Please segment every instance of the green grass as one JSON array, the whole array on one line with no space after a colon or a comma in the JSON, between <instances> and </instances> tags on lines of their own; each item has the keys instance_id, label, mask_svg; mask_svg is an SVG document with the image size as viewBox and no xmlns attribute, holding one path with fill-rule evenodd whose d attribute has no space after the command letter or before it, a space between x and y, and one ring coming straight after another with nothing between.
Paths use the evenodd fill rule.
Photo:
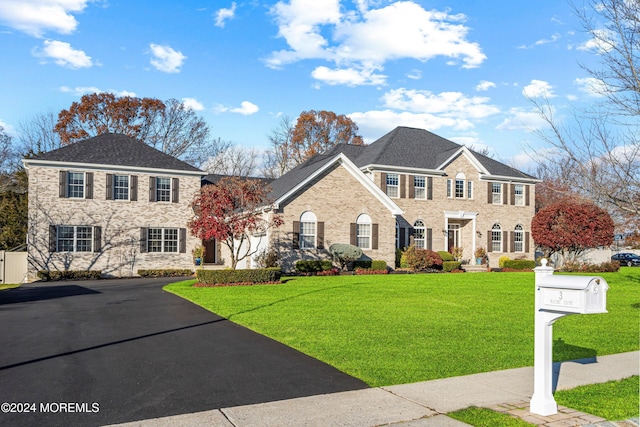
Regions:
<instances>
[{"instance_id":1,"label":"green grass","mask_svg":"<svg viewBox=\"0 0 640 427\"><path fill-rule=\"evenodd\" d=\"M497 426L504 427L528 427L535 425L528 423L521 419L513 417L507 414L500 413L486 408L470 407L454 412L448 413L447 416L471 425L478 427L493 427Z\"/></svg>"},{"instance_id":2,"label":"green grass","mask_svg":"<svg viewBox=\"0 0 640 427\"><path fill-rule=\"evenodd\" d=\"M242 287L192 288L190 281L167 285L166 289L233 321L327 363L374 386L398 384L533 365L534 273L486 273L482 274L454 274L304 277L288 279L285 284ZM617 273L601 274L609 284L608 314L567 316L554 324L554 360L566 360L637 350L640 346L639 322L640 316L640 269L626 268Z\"/></svg>"},{"instance_id":3,"label":"green grass","mask_svg":"<svg viewBox=\"0 0 640 427\"><path fill-rule=\"evenodd\" d=\"M562 390L558 391L554 394L557 403L564 406L601 417L613 421L618 421L639 416L639 406L640 387L639 376L633 376L622 380L584 386L568 390Z\"/></svg>"},{"instance_id":4,"label":"green grass","mask_svg":"<svg viewBox=\"0 0 640 427\"><path fill-rule=\"evenodd\" d=\"M0 291L10 289L16 288L21 286L21 284L0 284Z\"/></svg>"}]
</instances>

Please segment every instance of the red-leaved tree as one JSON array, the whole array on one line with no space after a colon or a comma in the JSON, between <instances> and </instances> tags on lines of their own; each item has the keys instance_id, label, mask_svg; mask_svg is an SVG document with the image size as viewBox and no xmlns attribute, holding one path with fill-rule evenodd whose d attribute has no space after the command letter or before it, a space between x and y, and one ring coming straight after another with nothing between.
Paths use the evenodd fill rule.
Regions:
<instances>
[{"instance_id":1,"label":"red-leaved tree","mask_svg":"<svg viewBox=\"0 0 640 427\"><path fill-rule=\"evenodd\" d=\"M588 249L611 245L614 237L614 222L606 211L591 203L565 201L550 205L537 212L532 221L531 228L532 237L536 243L549 256L556 253L562 256L562 261L573 260Z\"/></svg>"},{"instance_id":2,"label":"red-leaved tree","mask_svg":"<svg viewBox=\"0 0 640 427\"><path fill-rule=\"evenodd\" d=\"M269 205L267 195L269 190L263 181L255 179L244 179L236 177L222 178L217 184L203 186L192 202L194 217L189 221L188 226L192 235L205 240L217 239L229 249L231 260L231 267L235 270L238 262L256 253L260 246L261 239L266 238L266 231L272 227L279 227L283 222L281 217L265 210ZM259 241L252 240L255 236Z\"/></svg>"}]
</instances>

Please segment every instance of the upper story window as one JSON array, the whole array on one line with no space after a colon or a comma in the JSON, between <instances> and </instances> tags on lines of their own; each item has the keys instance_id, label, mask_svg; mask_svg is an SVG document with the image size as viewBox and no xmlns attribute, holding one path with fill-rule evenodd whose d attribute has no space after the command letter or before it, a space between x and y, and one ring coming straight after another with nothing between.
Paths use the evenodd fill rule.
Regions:
<instances>
[{"instance_id":1,"label":"upper story window","mask_svg":"<svg viewBox=\"0 0 640 427\"><path fill-rule=\"evenodd\" d=\"M493 204L502 204L502 185L501 183L497 183L493 182L495 183L491 183L492 203Z\"/></svg>"},{"instance_id":2,"label":"upper story window","mask_svg":"<svg viewBox=\"0 0 640 427\"><path fill-rule=\"evenodd\" d=\"M365 214L362 214L358 216L356 223L356 245L362 249L371 249L372 225L371 219L369 215Z\"/></svg>"},{"instance_id":3,"label":"upper story window","mask_svg":"<svg viewBox=\"0 0 640 427\"><path fill-rule=\"evenodd\" d=\"M300 220L300 249L315 249L316 236L317 228L317 219L313 212L307 211L301 215Z\"/></svg>"},{"instance_id":4,"label":"upper story window","mask_svg":"<svg viewBox=\"0 0 640 427\"><path fill-rule=\"evenodd\" d=\"M113 196L114 200L129 200L129 175L113 175Z\"/></svg>"},{"instance_id":5,"label":"upper story window","mask_svg":"<svg viewBox=\"0 0 640 427\"><path fill-rule=\"evenodd\" d=\"M518 206L524 206L525 204L524 185L522 184L515 184L514 187L514 204Z\"/></svg>"},{"instance_id":6,"label":"upper story window","mask_svg":"<svg viewBox=\"0 0 640 427\"><path fill-rule=\"evenodd\" d=\"M451 179L447 179L447 197L450 198L465 199L463 198L472 199L473 197L473 183L471 180L467 180L464 173L458 173L455 178L455 180Z\"/></svg>"},{"instance_id":7,"label":"upper story window","mask_svg":"<svg viewBox=\"0 0 640 427\"><path fill-rule=\"evenodd\" d=\"M85 176L84 172L73 172L69 171L67 174L67 197L72 198L84 198Z\"/></svg>"},{"instance_id":8,"label":"upper story window","mask_svg":"<svg viewBox=\"0 0 640 427\"><path fill-rule=\"evenodd\" d=\"M171 201L171 178L165 177L156 177L156 201L163 202L167 202Z\"/></svg>"},{"instance_id":9,"label":"upper story window","mask_svg":"<svg viewBox=\"0 0 640 427\"><path fill-rule=\"evenodd\" d=\"M414 198L417 199L425 199L426 197L426 180L424 176L414 176Z\"/></svg>"},{"instance_id":10,"label":"upper story window","mask_svg":"<svg viewBox=\"0 0 640 427\"><path fill-rule=\"evenodd\" d=\"M425 248L425 243L426 231L424 222L421 220L416 220L413 227L414 229L414 244L416 248L423 249Z\"/></svg>"},{"instance_id":11,"label":"upper story window","mask_svg":"<svg viewBox=\"0 0 640 427\"><path fill-rule=\"evenodd\" d=\"M399 197L399 174L386 174L386 193L389 197L393 197L395 198Z\"/></svg>"},{"instance_id":12,"label":"upper story window","mask_svg":"<svg viewBox=\"0 0 640 427\"><path fill-rule=\"evenodd\" d=\"M461 173L460 173L456 175L455 184L455 198L464 198L465 180L465 175Z\"/></svg>"},{"instance_id":13,"label":"upper story window","mask_svg":"<svg viewBox=\"0 0 640 427\"><path fill-rule=\"evenodd\" d=\"M501 226L498 224L494 224L491 231L491 246L492 252L501 252L502 250L502 233Z\"/></svg>"}]
</instances>

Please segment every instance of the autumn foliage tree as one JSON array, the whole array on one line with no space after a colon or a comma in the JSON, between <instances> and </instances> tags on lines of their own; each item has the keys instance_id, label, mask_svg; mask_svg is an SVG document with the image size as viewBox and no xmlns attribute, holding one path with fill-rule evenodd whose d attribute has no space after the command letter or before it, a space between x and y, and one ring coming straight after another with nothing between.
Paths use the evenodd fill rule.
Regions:
<instances>
[{"instance_id":1,"label":"autumn foliage tree","mask_svg":"<svg viewBox=\"0 0 640 427\"><path fill-rule=\"evenodd\" d=\"M532 237L548 256L558 254L562 257L561 261L573 260L588 249L612 245L614 236L614 224L608 212L592 203L565 201L548 206L537 212L532 221L531 228Z\"/></svg>"},{"instance_id":2,"label":"autumn foliage tree","mask_svg":"<svg viewBox=\"0 0 640 427\"><path fill-rule=\"evenodd\" d=\"M262 180L246 179L235 177L222 178L217 184L204 186L192 202L194 217L189 221L188 226L192 235L204 240L216 239L228 248L231 258L231 267L235 269L238 262L255 254L260 249L260 240L265 237L267 229L282 226L282 219L277 215L263 210L268 206L268 188ZM252 241L252 236L258 236L258 242Z\"/></svg>"}]
</instances>

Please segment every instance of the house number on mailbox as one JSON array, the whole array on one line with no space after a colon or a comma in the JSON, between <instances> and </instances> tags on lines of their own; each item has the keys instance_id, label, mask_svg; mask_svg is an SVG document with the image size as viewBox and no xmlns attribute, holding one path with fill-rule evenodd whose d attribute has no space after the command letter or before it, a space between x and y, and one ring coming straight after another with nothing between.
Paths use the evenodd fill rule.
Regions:
<instances>
[{"instance_id":1,"label":"house number on mailbox","mask_svg":"<svg viewBox=\"0 0 640 427\"><path fill-rule=\"evenodd\" d=\"M576 307L579 305L580 297L580 291L565 290L543 289L543 304L548 305L562 307Z\"/></svg>"}]
</instances>

